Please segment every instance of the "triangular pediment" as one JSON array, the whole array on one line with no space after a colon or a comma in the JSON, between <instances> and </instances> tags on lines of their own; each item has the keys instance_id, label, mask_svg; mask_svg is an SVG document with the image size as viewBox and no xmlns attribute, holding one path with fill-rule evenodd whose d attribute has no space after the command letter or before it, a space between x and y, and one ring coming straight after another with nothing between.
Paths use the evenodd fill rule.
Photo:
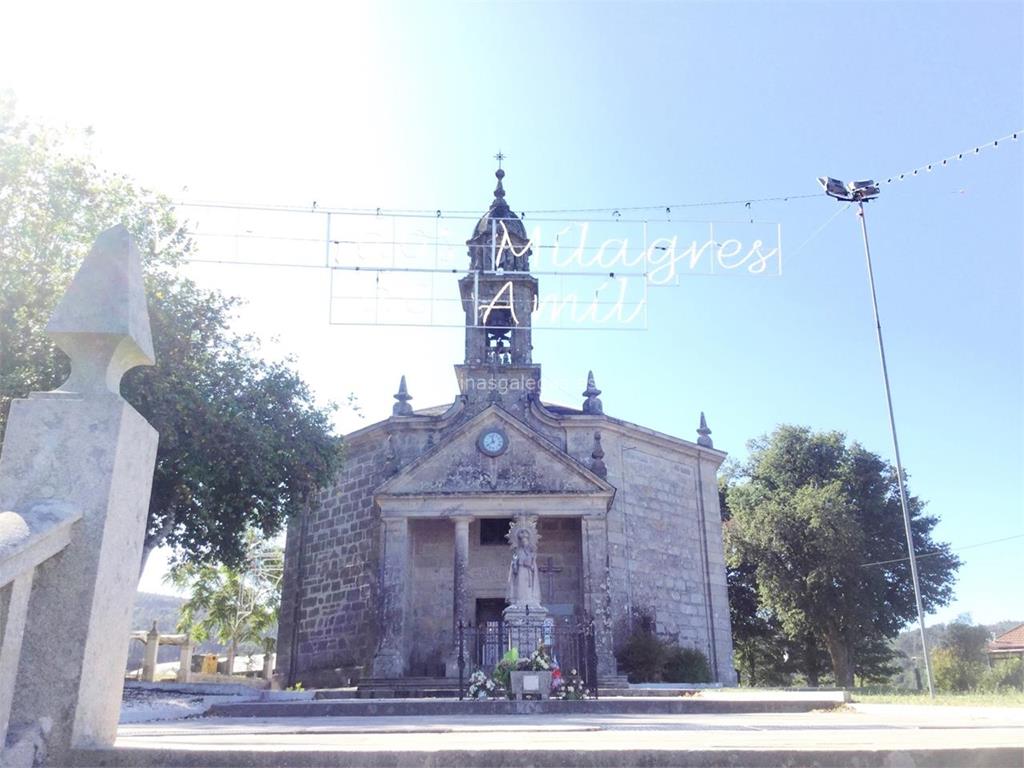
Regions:
<instances>
[{"instance_id":1,"label":"triangular pediment","mask_svg":"<svg viewBox=\"0 0 1024 768\"><path fill-rule=\"evenodd\" d=\"M404 468L377 489L378 495L396 496L421 495L547 494L602 496L610 499L615 489L542 435L516 419L499 407L492 405L442 440L440 444ZM481 445L481 436L493 432L500 432L508 443L498 455L490 456Z\"/></svg>"}]
</instances>

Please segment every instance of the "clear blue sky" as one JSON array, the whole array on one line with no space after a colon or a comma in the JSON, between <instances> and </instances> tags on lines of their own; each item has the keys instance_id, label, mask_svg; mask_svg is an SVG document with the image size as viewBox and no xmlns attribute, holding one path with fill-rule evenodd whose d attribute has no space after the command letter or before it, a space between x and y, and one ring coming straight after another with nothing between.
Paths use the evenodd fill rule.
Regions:
<instances>
[{"instance_id":1,"label":"clear blue sky","mask_svg":"<svg viewBox=\"0 0 1024 768\"><path fill-rule=\"evenodd\" d=\"M27 114L96 128L92 148L103 163L179 198L269 203L482 211L489 204L495 150L505 150L508 198L516 210L631 206L815 193L817 175L885 178L1024 127L1024 5L1013 3L430 4L409 2L344 9L298 4L220 8L199 4L64 7L56 30L53 10L22 7L9 12L11 38L0 53L0 86L13 86ZM956 603L938 618L970 611L977 620L1024 619L1018 569L1024 538L972 548L973 544L1024 533L1024 270L1024 156L1018 140L886 189L868 213L898 424L912 488L942 520L936 535L965 550ZM742 459L747 440L785 422L843 431L888 458L891 454L859 230L852 211L839 216L798 253L796 249L836 211L826 198L753 205L756 217L782 223L787 255L782 278L699 277L652 298L648 332L550 332L535 339L550 399L576 404L588 369L595 369L608 413L690 438L704 409L717 445ZM450 366L461 354L457 331L401 332L326 326L324 274L195 266L196 279L250 299L238 325L276 339L270 349L291 352L321 397L339 399L355 391L371 421L387 415L399 374L406 373L418 406L450 401L456 390ZM717 218L744 217L743 205L706 213ZM350 429L357 420L344 413L339 426Z\"/></svg>"}]
</instances>

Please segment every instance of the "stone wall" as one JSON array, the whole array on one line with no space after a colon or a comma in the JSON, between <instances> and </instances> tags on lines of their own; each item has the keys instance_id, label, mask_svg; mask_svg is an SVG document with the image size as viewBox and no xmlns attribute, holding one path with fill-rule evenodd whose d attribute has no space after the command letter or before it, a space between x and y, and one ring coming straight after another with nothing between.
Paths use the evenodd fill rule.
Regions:
<instances>
[{"instance_id":1,"label":"stone wall","mask_svg":"<svg viewBox=\"0 0 1024 768\"><path fill-rule=\"evenodd\" d=\"M409 520L409 532L411 537L412 565L408 572L410 584L409 618L412 630L409 634L408 666L411 676L443 676L445 659L453 646L452 621L454 586L453 576L454 548L453 523L446 519Z\"/></svg>"},{"instance_id":2,"label":"stone wall","mask_svg":"<svg viewBox=\"0 0 1024 768\"><path fill-rule=\"evenodd\" d=\"M622 516L628 552L628 580L634 609L652 610L659 632L674 637L684 646L695 647L710 655L704 582L700 552L701 540L695 498L696 497L693 468L638 448L623 454L622 501L614 512Z\"/></svg>"},{"instance_id":3,"label":"stone wall","mask_svg":"<svg viewBox=\"0 0 1024 768\"><path fill-rule=\"evenodd\" d=\"M367 674L378 636L377 608L380 546L380 519L373 501L373 491L386 477L387 465L383 440L377 438L348 445L344 463L333 485L321 491L302 516L289 522L279 637L278 673L292 683L299 681L308 686L342 684L362 666Z\"/></svg>"},{"instance_id":4,"label":"stone wall","mask_svg":"<svg viewBox=\"0 0 1024 768\"><path fill-rule=\"evenodd\" d=\"M732 652L716 474L717 461L704 459L702 482L698 483L698 457L682 449L675 450L639 431L604 429L602 439L609 482L618 489L607 519L608 539L608 587L616 646L625 640L630 628L629 611L643 610L652 613L659 635L675 639L680 645L700 649L717 668L717 677L726 684L736 682L731 660ZM592 446L593 429L571 431L568 443L570 452L585 463ZM703 529L699 494L703 490Z\"/></svg>"}]
</instances>

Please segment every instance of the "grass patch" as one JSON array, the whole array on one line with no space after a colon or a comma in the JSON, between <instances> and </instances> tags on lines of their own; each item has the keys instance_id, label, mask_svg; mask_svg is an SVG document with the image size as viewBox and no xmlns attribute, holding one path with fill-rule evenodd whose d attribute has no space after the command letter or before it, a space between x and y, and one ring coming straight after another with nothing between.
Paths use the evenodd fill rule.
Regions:
<instances>
[{"instance_id":1,"label":"grass patch","mask_svg":"<svg viewBox=\"0 0 1024 768\"><path fill-rule=\"evenodd\" d=\"M1024 691L1007 691L995 693L938 693L933 700L926 692L920 693L908 691L856 689L850 693L853 703L910 704L952 706L963 706L1024 707Z\"/></svg>"}]
</instances>

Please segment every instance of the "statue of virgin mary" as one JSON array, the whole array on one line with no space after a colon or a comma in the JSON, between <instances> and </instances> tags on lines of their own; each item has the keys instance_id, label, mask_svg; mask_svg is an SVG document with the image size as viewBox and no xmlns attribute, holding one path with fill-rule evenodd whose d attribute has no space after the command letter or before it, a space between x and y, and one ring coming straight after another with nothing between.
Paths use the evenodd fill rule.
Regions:
<instances>
[{"instance_id":1,"label":"statue of virgin mary","mask_svg":"<svg viewBox=\"0 0 1024 768\"><path fill-rule=\"evenodd\" d=\"M540 583L537 559L537 543L538 537L535 521L520 517L513 522L507 535L512 551L509 569L507 598L510 608L540 610L541 606Z\"/></svg>"}]
</instances>

